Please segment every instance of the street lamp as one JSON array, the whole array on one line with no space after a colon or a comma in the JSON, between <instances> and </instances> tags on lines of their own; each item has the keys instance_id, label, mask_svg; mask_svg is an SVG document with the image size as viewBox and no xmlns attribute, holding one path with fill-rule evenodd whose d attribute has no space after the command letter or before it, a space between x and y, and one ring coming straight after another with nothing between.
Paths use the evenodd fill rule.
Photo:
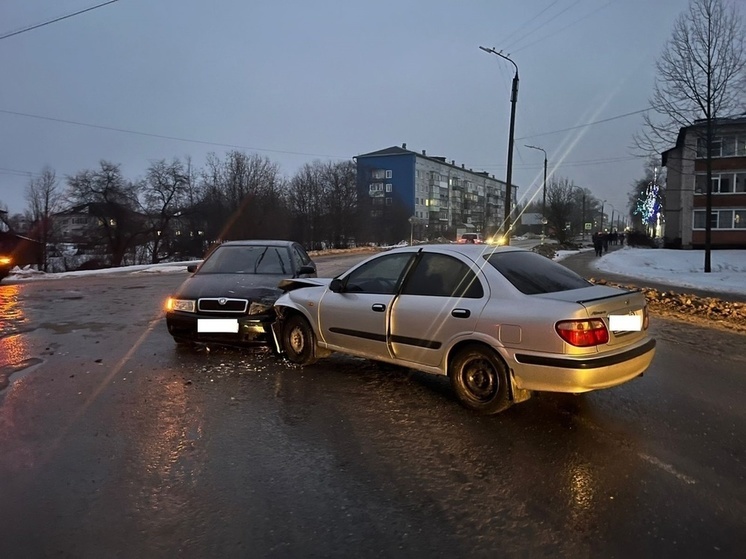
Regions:
<instances>
[{"instance_id":1,"label":"street lamp","mask_svg":"<svg viewBox=\"0 0 746 559\"><path fill-rule=\"evenodd\" d=\"M504 222L505 240L506 245L510 245L511 219L511 200L512 178L512 167L515 121L515 113L518 94L518 86L519 82L518 69L516 63L507 56L491 48L487 48L480 46L479 48L487 53L491 53L508 61L515 67L515 73L512 82L511 107L511 111L509 131L508 154L506 183L505 216Z\"/></svg>"},{"instance_id":2,"label":"street lamp","mask_svg":"<svg viewBox=\"0 0 746 559\"><path fill-rule=\"evenodd\" d=\"M582 202L581 225L581 235L583 240L585 240L585 218L586 198L586 194L585 189L577 185L571 184L571 187L576 188L580 190L582 194Z\"/></svg>"},{"instance_id":3,"label":"street lamp","mask_svg":"<svg viewBox=\"0 0 746 559\"><path fill-rule=\"evenodd\" d=\"M542 148L537 146L529 145L525 145L525 147L537 150L542 151L544 155L544 165L543 169L544 173L543 180L542 212L542 243L544 240L545 235L546 219L546 194L547 172L547 152Z\"/></svg>"},{"instance_id":4,"label":"street lamp","mask_svg":"<svg viewBox=\"0 0 746 559\"><path fill-rule=\"evenodd\" d=\"M615 211L618 215L618 211L613 204L609 203L608 205L612 208L612 212L611 217L609 221L610 228L613 233L614 225L614 215Z\"/></svg>"}]
</instances>

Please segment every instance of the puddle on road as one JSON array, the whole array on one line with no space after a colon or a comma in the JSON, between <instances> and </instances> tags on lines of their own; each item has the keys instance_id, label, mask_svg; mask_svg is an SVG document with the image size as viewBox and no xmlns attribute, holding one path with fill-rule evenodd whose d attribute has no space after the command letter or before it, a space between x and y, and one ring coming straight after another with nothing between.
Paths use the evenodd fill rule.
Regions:
<instances>
[{"instance_id":1,"label":"puddle on road","mask_svg":"<svg viewBox=\"0 0 746 559\"><path fill-rule=\"evenodd\" d=\"M0 367L0 396L11 383L11 382L15 382L23 378L31 372L32 368L42 363L45 360L38 358L29 358L13 364Z\"/></svg>"}]
</instances>

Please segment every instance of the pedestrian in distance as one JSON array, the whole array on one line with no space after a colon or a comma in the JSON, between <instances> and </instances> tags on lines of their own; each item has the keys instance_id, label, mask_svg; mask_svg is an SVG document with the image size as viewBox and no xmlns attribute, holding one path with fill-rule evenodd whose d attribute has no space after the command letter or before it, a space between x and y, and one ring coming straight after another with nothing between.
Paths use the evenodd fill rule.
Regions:
<instances>
[{"instance_id":1,"label":"pedestrian in distance","mask_svg":"<svg viewBox=\"0 0 746 559\"><path fill-rule=\"evenodd\" d=\"M595 232L592 236L592 240L596 256L602 256L602 248L603 246L600 232Z\"/></svg>"}]
</instances>

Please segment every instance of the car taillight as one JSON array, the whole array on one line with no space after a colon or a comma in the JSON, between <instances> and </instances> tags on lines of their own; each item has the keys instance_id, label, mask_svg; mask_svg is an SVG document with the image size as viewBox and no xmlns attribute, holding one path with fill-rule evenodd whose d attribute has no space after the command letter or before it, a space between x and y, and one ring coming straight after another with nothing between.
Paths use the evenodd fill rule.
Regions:
<instances>
[{"instance_id":1,"label":"car taillight","mask_svg":"<svg viewBox=\"0 0 746 559\"><path fill-rule=\"evenodd\" d=\"M581 347L593 346L607 343L609 340L609 332L604 322L600 319L591 319L589 320L577 320L563 321L556 324L556 330L560 337L568 343L574 346Z\"/></svg>"},{"instance_id":2,"label":"car taillight","mask_svg":"<svg viewBox=\"0 0 746 559\"><path fill-rule=\"evenodd\" d=\"M643 324L642 326L643 330L647 330L649 326L649 315L647 305L643 308Z\"/></svg>"}]
</instances>

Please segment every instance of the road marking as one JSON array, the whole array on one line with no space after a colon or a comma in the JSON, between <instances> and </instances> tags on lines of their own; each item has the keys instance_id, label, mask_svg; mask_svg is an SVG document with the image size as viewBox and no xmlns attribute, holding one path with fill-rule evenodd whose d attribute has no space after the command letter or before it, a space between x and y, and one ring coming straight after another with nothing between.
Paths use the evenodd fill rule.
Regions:
<instances>
[{"instance_id":1,"label":"road marking","mask_svg":"<svg viewBox=\"0 0 746 559\"><path fill-rule=\"evenodd\" d=\"M672 466L652 456L642 453L638 453L638 456L647 462L656 466L667 472L686 484L695 484L696 480L679 472Z\"/></svg>"}]
</instances>

